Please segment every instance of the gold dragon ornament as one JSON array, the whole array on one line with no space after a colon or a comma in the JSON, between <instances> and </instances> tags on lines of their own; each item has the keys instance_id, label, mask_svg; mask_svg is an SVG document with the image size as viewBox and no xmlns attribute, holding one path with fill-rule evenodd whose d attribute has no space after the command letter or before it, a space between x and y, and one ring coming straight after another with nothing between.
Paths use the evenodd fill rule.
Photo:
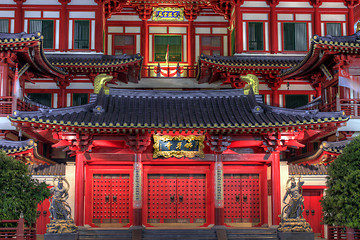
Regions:
<instances>
[{"instance_id":1,"label":"gold dragon ornament","mask_svg":"<svg viewBox=\"0 0 360 240\"><path fill-rule=\"evenodd\" d=\"M107 95L109 95L109 87L105 86L105 84L113 79L113 76L112 76L105 74L100 74L96 76L94 80L94 92L95 94L99 94L102 87L104 89L104 93Z\"/></svg>"},{"instance_id":2,"label":"gold dragon ornament","mask_svg":"<svg viewBox=\"0 0 360 240\"><path fill-rule=\"evenodd\" d=\"M254 94L259 94L259 80L255 75L251 74L247 74L246 76L240 76L241 80L246 82L248 83L247 86L244 87L244 94L247 95L249 94L251 87L253 90Z\"/></svg>"}]
</instances>

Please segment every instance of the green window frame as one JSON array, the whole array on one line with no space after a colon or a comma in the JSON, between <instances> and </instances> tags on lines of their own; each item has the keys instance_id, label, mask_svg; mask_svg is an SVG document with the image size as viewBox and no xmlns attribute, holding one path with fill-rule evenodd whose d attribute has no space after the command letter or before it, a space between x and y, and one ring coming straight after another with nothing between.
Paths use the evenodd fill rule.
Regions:
<instances>
[{"instance_id":1,"label":"green window frame","mask_svg":"<svg viewBox=\"0 0 360 240\"><path fill-rule=\"evenodd\" d=\"M90 45L89 41L90 39L90 21L88 20L74 20L74 49L89 49Z\"/></svg>"},{"instance_id":2,"label":"green window frame","mask_svg":"<svg viewBox=\"0 0 360 240\"><path fill-rule=\"evenodd\" d=\"M231 33L231 55L234 55L235 53L235 28Z\"/></svg>"},{"instance_id":3,"label":"green window frame","mask_svg":"<svg viewBox=\"0 0 360 240\"><path fill-rule=\"evenodd\" d=\"M83 105L88 103L89 97L88 93L73 93L72 96L72 105L74 106L78 106Z\"/></svg>"},{"instance_id":4,"label":"green window frame","mask_svg":"<svg viewBox=\"0 0 360 240\"><path fill-rule=\"evenodd\" d=\"M292 109L306 105L309 103L309 95L301 94L288 94L290 95L285 95L285 107L288 108L292 108Z\"/></svg>"},{"instance_id":5,"label":"green window frame","mask_svg":"<svg viewBox=\"0 0 360 240\"><path fill-rule=\"evenodd\" d=\"M50 93L27 93L27 96L33 101L49 107L52 107L52 94Z\"/></svg>"},{"instance_id":6,"label":"green window frame","mask_svg":"<svg viewBox=\"0 0 360 240\"><path fill-rule=\"evenodd\" d=\"M248 47L250 51L263 51L264 49L264 40L263 27L263 23L261 22L248 22Z\"/></svg>"},{"instance_id":7,"label":"green window frame","mask_svg":"<svg viewBox=\"0 0 360 240\"><path fill-rule=\"evenodd\" d=\"M307 34L307 23L283 23L284 50L287 51L307 51L308 49Z\"/></svg>"},{"instance_id":8,"label":"green window frame","mask_svg":"<svg viewBox=\"0 0 360 240\"><path fill-rule=\"evenodd\" d=\"M9 33L9 20L7 19L0 19L0 33Z\"/></svg>"},{"instance_id":9,"label":"green window frame","mask_svg":"<svg viewBox=\"0 0 360 240\"><path fill-rule=\"evenodd\" d=\"M337 36L342 36L341 29L341 23L326 23L326 35Z\"/></svg>"},{"instance_id":10,"label":"green window frame","mask_svg":"<svg viewBox=\"0 0 360 240\"><path fill-rule=\"evenodd\" d=\"M168 59L168 62L181 62L182 60L182 36L180 35L157 35L155 36L154 37L154 61L157 62L166 62ZM168 48L169 50L168 54L167 55Z\"/></svg>"},{"instance_id":11,"label":"green window frame","mask_svg":"<svg viewBox=\"0 0 360 240\"><path fill-rule=\"evenodd\" d=\"M54 21L52 20L29 20L29 32L32 33L37 32L41 32L44 37L43 42L43 47L46 49L53 49L54 47Z\"/></svg>"}]
</instances>

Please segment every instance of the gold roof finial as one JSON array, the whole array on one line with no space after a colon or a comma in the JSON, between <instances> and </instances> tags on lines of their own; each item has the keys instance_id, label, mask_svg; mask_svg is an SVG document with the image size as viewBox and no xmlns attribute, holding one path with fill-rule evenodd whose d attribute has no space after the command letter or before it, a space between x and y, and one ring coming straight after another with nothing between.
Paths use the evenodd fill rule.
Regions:
<instances>
[{"instance_id":1,"label":"gold roof finial","mask_svg":"<svg viewBox=\"0 0 360 240\"><path fill-rule=\"evenodd\" d=\"M248 85L244 87L244 94L247 95L249 94L250 88L252 88L254 93L255 94L259 94L259 80L255 75L251 74L247 74L246 76L240 76L241 80L247 82L248 84Z\"/></svg>"},{"instance_id":2,"label":"gold roof finial","mask_svg":"<svg viewBox=\"0 0 360 240\"><path fill-rule=\"evenodd\" d=\"M95 94L99 94L102 87L104 90L105 94L109 95L109 87L105 86L105 84L113 79L113 76L112 76L105 74L99 74L99 75L95 77L94 82L94 92Z\"/></svg>"}]
</instances>

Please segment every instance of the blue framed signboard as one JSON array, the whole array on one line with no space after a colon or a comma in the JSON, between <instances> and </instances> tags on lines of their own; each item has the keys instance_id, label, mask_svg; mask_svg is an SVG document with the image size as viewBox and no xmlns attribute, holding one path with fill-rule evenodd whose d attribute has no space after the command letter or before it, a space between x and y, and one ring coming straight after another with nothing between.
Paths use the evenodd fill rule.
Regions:
<instances>
[{"instance_id":1,"label":"blue framed signboard","mask_svg":"<svg viewBox=\"0 0 360 240\"><path fill-rule=\"evenodd\" d=\"M184 12L183 8L179 8L163 7L156 7L158 8L153 8L152 20L155 21L184 21Z\"/></svg>"}]
</instances>

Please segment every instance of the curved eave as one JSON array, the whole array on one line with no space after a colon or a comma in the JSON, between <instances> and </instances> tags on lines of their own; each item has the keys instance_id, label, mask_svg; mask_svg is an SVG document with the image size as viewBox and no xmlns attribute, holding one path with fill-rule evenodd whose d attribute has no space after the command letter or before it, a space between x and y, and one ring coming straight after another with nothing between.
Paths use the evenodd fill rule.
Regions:
<instances>
[{"instance_id":1,"label":"curved eave","mask_svg":"<svg viewBox=\"0 0 360 240\"><path fill-rule=\"evenodd\" d=\"M351 42L341 42L325 40L321 37L315 35L312 40L309 51L301 63L281 74L278 77L285 79L297 77L302 76L312 71L317 68L332 56L338 54L342 53L351 54L358 54L360 51L360 44Z\"/></svg>"},{"instance_id":2,"label":"curved eave","mask_svg":"<svg viewBox=\"0 0 360 240\"><path fill-rule=\"evenodd\" d=\"M202 124L196 125L173 125L167 124L163 125L147 124L126 124L122 125L118 123L114 124L96 123L95 124L89 123L67 122L59 121L61 122L39 119L38 121L31 119L18 117L14 118L10 117L10 121L19 125L24 125L36 128L45 128L57 131L69 131L84 132L104 134L108 134L125 133L129 131L171 131L175 130L180 131L203 131L207 132L218 131L241 133L264 133L269 131L286 130L298 130L299 128L312 129L320 129L330 124L334 124L336 125L347 121L350 117L344 116L345 117L319 119L316 121L313 119L301 121L277 123L261 124L244 124L246 123L231 125L233 124L222 124L206 125Z\"/></svg>"}]
</instances>

